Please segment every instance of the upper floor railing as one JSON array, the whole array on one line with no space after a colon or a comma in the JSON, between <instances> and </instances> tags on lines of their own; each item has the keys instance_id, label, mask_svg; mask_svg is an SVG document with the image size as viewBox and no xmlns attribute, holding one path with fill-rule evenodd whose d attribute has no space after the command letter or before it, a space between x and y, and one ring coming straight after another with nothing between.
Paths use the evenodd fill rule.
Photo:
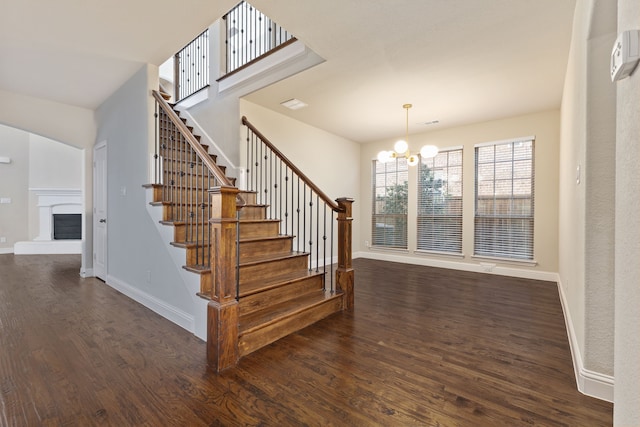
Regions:
<instances>
[{"instance_id":1,"label":"upper floor railing","mask_svg":"<svg viewBox=\"0 0 640 427\"><path fill-rule=\"evenodd\" d=\"M223 17L225 24L225 47L226 75L256 60L282 45L296 39L293 35L247 2L242 1Z\"/></svg>"},{"instance_id":2,"label":"upper floor railing","mask_svg":"<svg viewBox=\"0 0 640 427\"><path fill-rule=\"evenodd\" d=\"M176 103L182 100L208 86L209 86L209 30L207 29L174 55L174 99Z\"/></svg>"},{"instance_id":3,"label":"upper floor railing","mask_svg":"<svg viewBox=\"0 0 640 427\"><path fill-rule=\"evenodd\" d=\"M295 42L295 37L285 29L248 3L243 0L223 17L225 38L223 47L224 57L219 60L224 62L220 67L225 70L222 78L240 70L248 65L289 44ZM174 84L173 102L178 103L210 85L210 67L209 44L210 33L207 29L174 55L173 61L174 73Z\"/></svg>"}]
</instances>

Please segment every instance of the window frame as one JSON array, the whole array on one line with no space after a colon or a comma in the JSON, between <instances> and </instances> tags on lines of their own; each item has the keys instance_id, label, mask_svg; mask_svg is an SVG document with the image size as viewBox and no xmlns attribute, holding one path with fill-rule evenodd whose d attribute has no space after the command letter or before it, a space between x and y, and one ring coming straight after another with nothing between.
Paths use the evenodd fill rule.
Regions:
<instances>
[{"instance_id":1,"label":"window frame","mask_svg":"<svg viewBox=\"0 0 640 427\"><path fill-rule=\"evenodd\" d=\"M474 166L475 170L474 183L474 257L492 258L534 263L535 201L535 136L531 136L474 145ZM510 157L497 161L496 147L510 146ZM516 157L517 144L530 144L528 157ZM487 147L493 147L493 160L488 162L480 162L481 150L486 151ZM481 179L480 168L492 174L492 179ZM483 197L479 193L487 190L492 182L491 196ZM510 169L511 179L497 178L498 175L505 175ZM492 206L492 212L483 212ZM522 192L529 187L528 194ZM522 185L530 180L529 186ZM488 168L492 164L492 170ZM525 174L529 168L529 173Z\"/></svg>"},{"instance_id":2,"label":"window frame","mask_svg":"<svg viewBox=\"0 0 640 427\"><path fill-rule=\"evenodd\" d=\"M463 256L463 230L464 226L463 219L464 191L463 181L464 169L464 146L455 146L440 150L435 157L427 159L420 159L417 170L417 181L416 248L417 252L453 255ZM441 185L446 193L442 195L443 200L441 208L446 211L437 215L435 205L436 201L432 200L432 214L425 213L429 199L424 198L422 180L424 168L429 163L434 178L438 175L445 177L444 181ZM459 173L458 179L452 182L459 183L459 194L452 196L457 199L451 207L447 197L450 193L449 189L451 169L457 169ZM444 155L448 156L445 165L437 166L438 158ZM459 163L452 164L451 158L454 154L459 156ZM432 226L431 231L427 230L430 223ZM442 241L443 235L446 240Z\"/></svg>"},{"instance_id":3,"label":"window frame","mask_svg":"<svg viewBox=\"0 0 640 427\"><path fill-rule=\"evenodd\" d=\"M375 159L372 162L372 200L371 233L371 248L385 249L408 250L408 209L409 197L408 193L409 175L409 166L405 157L397 157L388 162L382 163ZM392 213L377 212L379 207L383 209L386 207L386 200L384 206L377 193L378 188L383 188L386 195L392 186L387 183L394 183L393 186L404 186L404 200L396 198L395 203L399 203L401 208L404 204L404 212ZM384 186L378 186L377 175L384 175ZM377 172L377 164L383 164L385 169L383 173ZM406 177L404 181L399 183L399 175L404 173ZM387 170L391 164L395 164L395 169ZM388 228L393 228L393 233L387 233ZM390 174L395 174L395 178L388 178ZM396 233L398 225L400 226L400 231Z\"/></svg>"}]
</instances>

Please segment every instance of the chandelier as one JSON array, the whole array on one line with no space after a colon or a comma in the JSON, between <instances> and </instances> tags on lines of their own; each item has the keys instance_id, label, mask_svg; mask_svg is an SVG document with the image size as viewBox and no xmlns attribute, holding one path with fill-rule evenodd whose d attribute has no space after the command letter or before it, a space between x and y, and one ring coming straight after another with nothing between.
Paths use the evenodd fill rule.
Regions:
<instances>
[{"instance_id":1,"label":"chandelier","mask_svg":"<svg viewBox=\"0 0 640 427\"><path fill-rule=\"evenodd\" d=\"M378 153L377 160L382 163L385 163L399 157L405 157L409 166L414 166L418 164L420 158L427 159L434 157L438 154L438 147L434 145L425 145L420 150L420 157L418 157L418 154L411 154L408 144L408 120L409 110L412 106L412 104L404 104L403 107L406 111L406 126L405 139L398 140L394 145L394 150L390 151L382 151Z\"/></svg>"}]
</instances>

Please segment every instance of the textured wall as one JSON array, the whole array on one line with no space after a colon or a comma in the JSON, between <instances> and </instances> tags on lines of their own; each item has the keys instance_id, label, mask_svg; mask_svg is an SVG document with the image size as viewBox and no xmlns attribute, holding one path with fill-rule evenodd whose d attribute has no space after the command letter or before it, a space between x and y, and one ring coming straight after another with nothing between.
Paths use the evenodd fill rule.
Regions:
<instances>
[{"instance_id":1,"label":"textured wall","mask_svg":"<svg viewBox=\"0 0 640 427\"><path fill-rule=\"evenodd\" d=\"M614 396L614 426L640 426L640 251L640 180L638 176L638 168L640 160L640 73L637 69L632 76L617 83L616 177L616 214L615 255L616 259L615 274L615 298L616 302L615 321L615 368L616 384ZM618 32L633 29L640 29L640 2L636 0L618 0Z\"/></svg>"}]
</instances>

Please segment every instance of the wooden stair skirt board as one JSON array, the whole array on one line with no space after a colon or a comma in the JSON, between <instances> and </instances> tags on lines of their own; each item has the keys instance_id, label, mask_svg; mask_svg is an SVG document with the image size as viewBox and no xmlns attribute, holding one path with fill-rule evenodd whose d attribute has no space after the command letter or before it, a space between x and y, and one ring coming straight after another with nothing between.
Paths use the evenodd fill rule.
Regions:
<instances>
[{"instance_id":1,"label":"wooden stair skirt board","mask_svg":"<svg viewBox=\"0 0 640 427\"><path fill-rule=\"evenodd\" d=\"M332 314L342 310L346 303L342 292L325 291L326 272L309 270L309 254L293 251L293 236L280 235L280 219L267 219L268 205L257 204L255 192L239 191L244 204L239 211L239 291L236 344L239 358L294 332L306 327ZM186 249L186 270L200 275L200 297L211 299L213 281L211 268L199 264L203 256L210 256L212 241L202 237L210 230L204 227L210 220L200 215L189 224L185 221L172 218L185 218L189 212L210 204L208 189L202 179L209 174L200 166L189 169L189 161L165 161L165 183L175 177L175 185L181 190L198 187L197 199L176 203L163 199L163 184L155 184L144 186L154 190L151 205L163 208L162 224L174 227L172 246ZM207 244L197 245L188 241L187 236ZM175 151L187 151L184 147L174 146ZM167 194L167 197L178 198L175 194ZM181 170L186 173L180 177Z\"/></svg>"}]
</instances>

